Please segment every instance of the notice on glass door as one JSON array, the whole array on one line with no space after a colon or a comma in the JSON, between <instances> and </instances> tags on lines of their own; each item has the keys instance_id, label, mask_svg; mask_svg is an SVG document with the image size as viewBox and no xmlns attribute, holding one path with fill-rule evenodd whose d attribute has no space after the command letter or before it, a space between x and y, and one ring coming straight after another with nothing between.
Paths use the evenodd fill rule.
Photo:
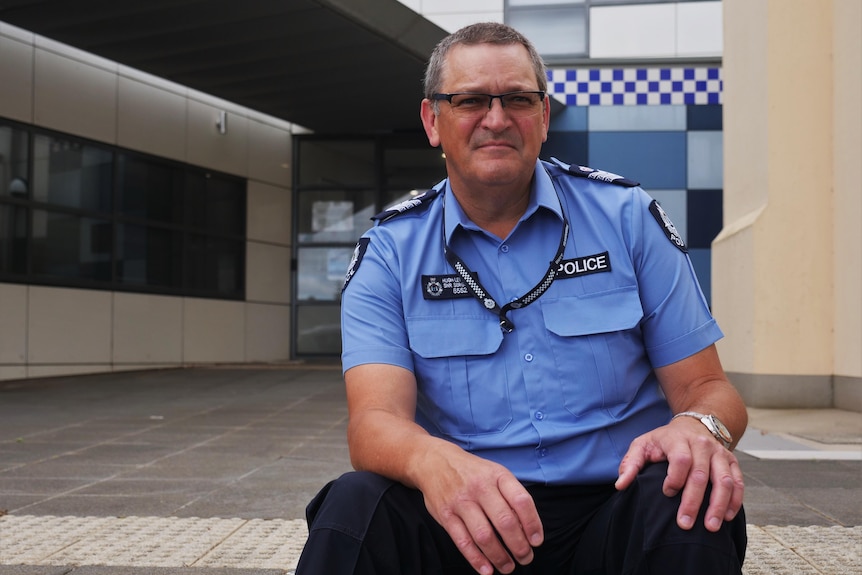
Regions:
<instances>
[{"instance_id":1,"label":"notice on glass door","mask_svg":"<svg viewBox=\"0 0 862 575\"><path fill-rule=\"evenodd\" d=\"M352 232L354 229L353 217L354 213L354 205L352 201L317 201L312 203L312 231L316 233L323 232Z\"/></svg>"}]
</instances>

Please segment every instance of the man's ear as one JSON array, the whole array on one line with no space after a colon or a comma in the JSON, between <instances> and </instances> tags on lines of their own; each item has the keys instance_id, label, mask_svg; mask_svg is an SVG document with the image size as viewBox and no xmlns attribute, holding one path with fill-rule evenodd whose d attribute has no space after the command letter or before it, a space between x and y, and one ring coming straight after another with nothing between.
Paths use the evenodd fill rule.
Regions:
<instances>
[{"instance_id":1,"label":"man's ear","mask_svg":"<svg viewBox=\"0 0 862 575\"><path fill-rule=\"evenodd\" d=\"M434 110L433 102L427 99L423 99L421 104L420 115L429 142L432 147L438 147L440 144L440 140L437 128L437 123L438 117Z\"/></svg>"}]
</instances>

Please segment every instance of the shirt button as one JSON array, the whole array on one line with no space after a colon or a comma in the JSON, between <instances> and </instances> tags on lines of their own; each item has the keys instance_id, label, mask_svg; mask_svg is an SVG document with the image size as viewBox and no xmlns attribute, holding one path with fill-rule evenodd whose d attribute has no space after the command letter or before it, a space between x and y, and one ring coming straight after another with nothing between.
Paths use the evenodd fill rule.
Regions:
<instances>
[{"instance_id":1,"label":"shirt button","mask_svg":"<svg viewBox=\"0 0 862 575\"><path fill-rule=\"evenodd\" d=\"M548 454L548 449L546 448L542 448L541 450L540 448L539 455L541 457L546 457Z\"/></svg>"},{"instance_id":2,"label":"shirt button","mask_svg":"<svg viewBox=\"0 0 862 575\"><path fill-rule=\"evenodd\" d=\"M530 362L533 360L533 355L529 353L526 353L524 357L525 361Z\"/></svg>"},{"instance_id":3,"label":"shirt button","mask_svg":"<svg viewBox=\"0 0 862 575\"><path fill-rule=\"evenodd\" d=\"M508 253L509 251L509 246L505 244L503 244L500 249L504 253Z\"/></svg>"},{"instance_id":4,"label":"shirt button","mask_svg":"<svg viewBox=\"0 0 862 575\"><path fill-rule=\"evenodd\" d=\"M535 414L535 418L540 421L544 419L545 416L543 412L541 411L537 411Z\"/></svg>"}]
</instances>

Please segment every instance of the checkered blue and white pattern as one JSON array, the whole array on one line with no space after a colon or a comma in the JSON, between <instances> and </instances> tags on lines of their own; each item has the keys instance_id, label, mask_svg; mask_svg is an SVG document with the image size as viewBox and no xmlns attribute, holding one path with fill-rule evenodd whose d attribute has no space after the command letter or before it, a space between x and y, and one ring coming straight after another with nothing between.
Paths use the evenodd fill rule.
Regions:
<instances>
[{"instance_id":1,"label":"checkered blue and white pattern","mask_svg":"<svg viewBox=\"0 0 862 575\"><path fill-rule=\"evenodd\" d=\"M650 67L643 68L552 69L548 71L549 89L550 95L568 106L698 105L713 104L722 104L722 70L718 67Z\"/></svg>"}]
</instances>

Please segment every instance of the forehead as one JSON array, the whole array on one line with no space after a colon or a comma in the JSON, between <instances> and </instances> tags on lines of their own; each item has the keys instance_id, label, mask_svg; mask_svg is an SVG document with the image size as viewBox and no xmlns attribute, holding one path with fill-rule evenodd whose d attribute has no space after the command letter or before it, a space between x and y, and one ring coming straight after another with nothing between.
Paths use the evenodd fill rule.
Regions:
<instances>
[{"instance_id":1,"label":"forehead","mask_svg":"<svg viewBox=\"0 0 862 575\"><path fill-rule=\"evenodd\" d=\"M522 44L485 44L468 45L460 44L452 47L448 53L442 75L443 83L447 90L454 88L463 89L488 85L500 86L504 85L520 89L537 89L535 73L527 50Z\"/></svg>"}]
</instances>

